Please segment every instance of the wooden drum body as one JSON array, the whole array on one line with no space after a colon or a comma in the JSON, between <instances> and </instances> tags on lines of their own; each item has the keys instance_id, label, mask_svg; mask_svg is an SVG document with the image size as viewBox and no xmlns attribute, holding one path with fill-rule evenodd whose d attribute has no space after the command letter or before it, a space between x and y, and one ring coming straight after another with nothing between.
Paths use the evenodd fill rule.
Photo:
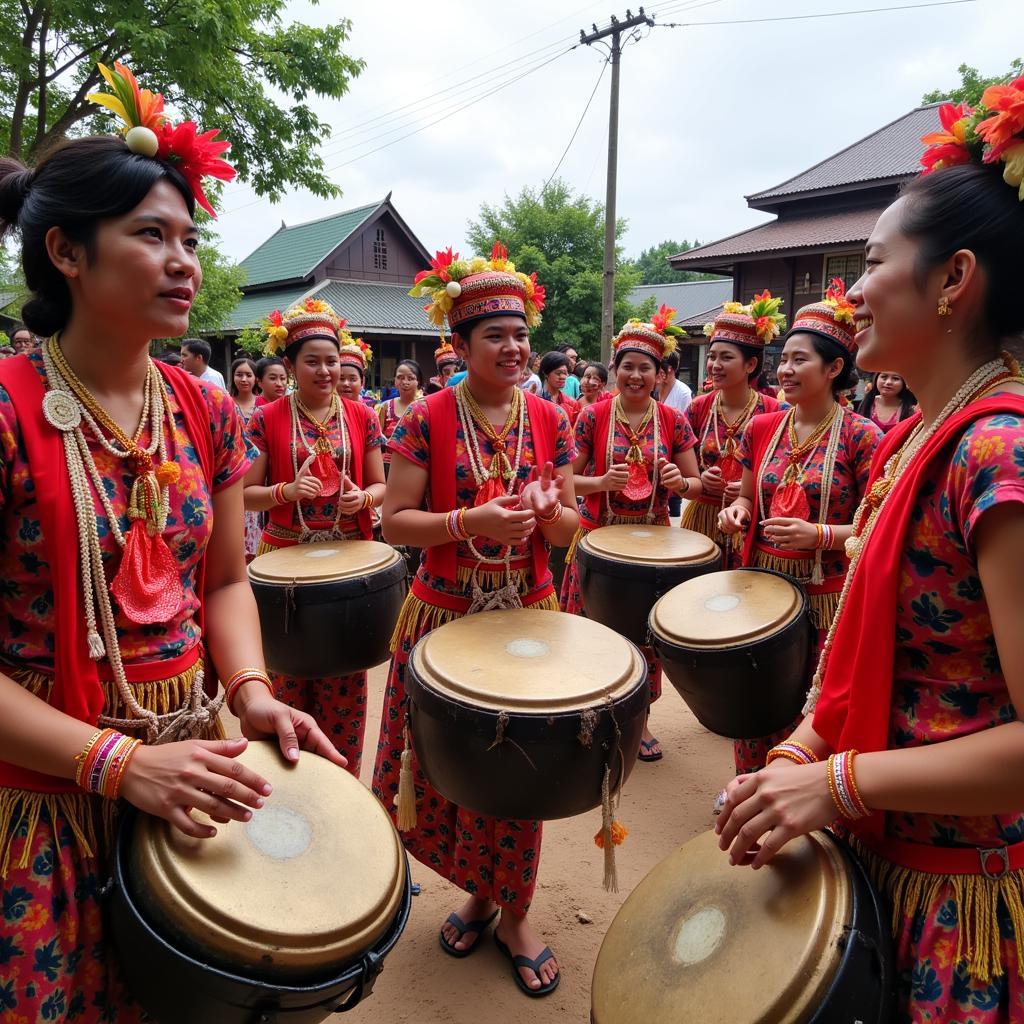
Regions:
<instances>
[{"instance_id":1,"label":"wooden drum body","mask_svg":"<svg viewBox=\"0 0 1024 1024\"><path fill-rule=\"evenodd\" d=\"M683 581L721 569L722 557L719 547L703 534L670 526L638 525L609 525L584 533L577 544L576 557L581 591L587 616L613 629L638 646L648 644L648 617L652 607L661 596Z\"/></svg>"},{"instance_id":2,"label":"wooden drum body","mask_svg":"<svg viewBox=\"0 0 1024 1024\"><path fill-rule=\"evenodd\" d=\"M259 611L266 664L271 671L298 678L338 676L366 670L389 659L388 645L405 596L407 568L403 557L388 545L374 541L344 540L288 546L257 557L247 568Z\"/></svg>"},{"instance_id":3,"label":"wooden drum body","mask_svg":"<svg viewBox=\"0 0 1024 1024\"><path fill-rule=\"evenodd\" d=\"M892 1012L894 982L888 914L860 865L844 846L826 833L813 833L790 842L767 866L759 870L731 866L712 831L694 838L657 865L628 897L611 924L596 961L591 991L593 1024L686 1024L852 1024L886 1024Z\"/></svg>"},{"instance_id":4,"label":"wooden drum body","mask_svg":"<svg viewBox=\"0 0 1024 1024\"><path fill-rule=\"evenodd\" d=\"M649 700L646 665L638 650L611 630L585 618L552 611L517 609L479 613L445 624L421 639L411 653L407 678L412 738L419 764L432 786L448 799L465 808L494 817L517 820L556 819L583 813L601 804L601 787L607 765L613 788L628 777L637 756Z\"/></svg>"},{"instance_id":5,"label":"wooden drum body","mask_svg":"<svg viewBox=\"0 0 1024 1024\"><path fill-rule=\"evenodd\" d=\"M783 574L757 569L738 569L721 572L683 583L660 599L649 616L652 642L666 675L703 726L720 735L740 739L766 736L790 725L801 711L809 684L813 638L806 594Z\"/></svg>"},{"instance_id":6,"label":"wooden drum body","mask_svg":"<svg viewBox=\"0 0 1024 1024\"><path fill-rule=\"evenodd\" d=\"M162 820L139 813L128 814L120 827L115 853L112 923L117 956L130 992L159 1024L247 1024L282 1021L292 1024L316 1024L332 1013L349 1009L370 993L385 957L401 936L410 910L411 892L406 854L387 814L375 798L345 770L314 754L302 752L297 766L286 766L274 741L253 742L238 759L270 781L275 790L249 822L220 825L214 839L198 840L187 837Z\"/></svg>"}]
</instances>

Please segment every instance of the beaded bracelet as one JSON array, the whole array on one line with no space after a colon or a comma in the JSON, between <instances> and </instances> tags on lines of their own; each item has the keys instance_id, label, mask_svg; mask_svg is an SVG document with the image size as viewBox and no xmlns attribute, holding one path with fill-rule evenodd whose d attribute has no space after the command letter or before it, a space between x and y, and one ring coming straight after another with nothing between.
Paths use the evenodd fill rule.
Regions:
<instances>
[{"instance_id":1,"label":"beaded bracelet","mask_svg":"<svg viewBox=\"0 0 1024 1024\"><path fill-rule=\"evenodd\" d=\"M76 764L75 783L88 792L116 800L119 795L124 775L129 762L142 741L108 728L95 731L83 751L75 757Z\"/></svg>"},{"instance_id":2,"label":"beaded bracelet","mask_svg":"<svg viewBox=\"0 0 1024 1024\"><path fill-rule=\"evenodd\" d=\"M225 702L229 710L234 714L233 701L239 689L247 682L258 681L266 687L271 696L275 696L274 689L268 675L262 670L254 668L245 668L237 671L230 677L225 685Z\"/></svg>"},{"instance_id":3,"label":"beaded bracelet","mask_svg":"<svg viewBox=\"0 0 1024 1024\"><path fill-rule=\"evenodd\" d=\"M457 508L446 514L445 524L447 533L452 540L457 542L469 540L472 537L465 525L466 508Z\"/></svg>"},{"instance_id":4,"label":"beaded bracelet","mask_svg":"<svg viewBox=\"0 0 1024 1024\"><path fill-rule=\"evenodd\" d=\"M277 483L272 488L272 499L275 505L280 505L286 503L284 492L286 485L285 483Z\"/></svg>"},{"instance_id":5,"label":"beaded bracelet","mask_svg":"<svg viewBox=\"0 0 1024 1024\"><path fill-rule=\"evenodd\" d=\"M548 518L543 517L537 513L537 522L546 526L553 525L561 519L564 511L564 506L559 502L552 513Z\"/></svg>"},{"instance_id":6,"label":"beaded bracelet","mask_svg":"<svg viewBox=\"0 0 1024 1024\"><path fill-rule=\"evenodd\" d=\"M783 758L799 765L816 763L820 760L811 747L795 741L786 741L775 746L768 753L766 759L766 766L776 759Z\"/></svg>"},{"instance_id":7,"label":"beaded bracelet","mask_svg":"<svg viewBox=\"0 0 1024 1024\"><path fill-rule=\"evenodd\" d=\"M368 491L366 491L362 508L364 510L372 509L374 506L374 496Z\"/></svg>"},{"instance_id":8,"label":"beaded bracelet","mask_svg":"<svg viewBox=\"0 0 1024 1024\"><path fill-rule=\"evenodd\" d=\"M858 751L850 750L829 756L827 767L827 777L830 794L834 803L842 816L850 820L857 820L868 816L870 812L860 795L855 782L854 761Z\"/></svg>"}]
</instances>

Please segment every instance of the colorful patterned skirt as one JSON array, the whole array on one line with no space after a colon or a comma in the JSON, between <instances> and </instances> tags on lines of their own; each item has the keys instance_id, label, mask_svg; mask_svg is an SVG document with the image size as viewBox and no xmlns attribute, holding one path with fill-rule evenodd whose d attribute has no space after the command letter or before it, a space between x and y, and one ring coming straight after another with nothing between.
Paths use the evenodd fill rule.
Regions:
<instances>
[{"instance_id":1,"label":"colorful patterned skirt","mask_svg":"<svg viewBox=\"0 0 1024 1024\"><path fill-rule=\"evenodd\" d=\"M528 913L536 883L542 834L542 822L495 819L463 808L447 800L429 784L413 754L413 764L417 812L417 827L401 834L406 849L412 856L469 894L494 901L501 907L519 914ZM407 710L406 681L410 654L415 643L430 631L465 614L428 603L409 592L392 641L393 656L388 677L372 789L392 815L396 816L395 802L397 798ZM524 606L545 610L558 610L554 593L535 598L542 590L523 594ZM504 573L479 573L479 580L485 592L498 589L504 582ZM459 564L458 578L468 596L472 570ZM526 588L522 570L517 570L521 594Z\"/></svg>"},{"instance_id":2,"label":"colorful patterned skirt","mask_svg":"<svg viewBox=\"0 0 1024 1024\"><path fill-rule=\"evenodd\" d=\"M86 793L50 794L0 788L0 1019L6 1024L76 1021L138 1024L149 1019L122 988L115 955L105 931L101 891L109 877L109 861L117 819L117 804ZM144 708L163 713L185 704L198 664L180 675L157 682L131 684L137 700ZM48 699L51 677L36 673L14 672L12 676L43 699ZM129 717L113 684L104 684L106 695L105 713L114 717ZM207 738L220 738L223 734L218 723Z\"/></svg>"}]
</instances>

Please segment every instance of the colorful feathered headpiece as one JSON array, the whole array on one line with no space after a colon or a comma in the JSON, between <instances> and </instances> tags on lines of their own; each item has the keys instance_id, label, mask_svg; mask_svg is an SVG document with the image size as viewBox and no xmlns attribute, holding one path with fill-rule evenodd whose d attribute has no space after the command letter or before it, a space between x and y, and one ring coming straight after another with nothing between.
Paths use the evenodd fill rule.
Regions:
<instances>
[{"instance_id":1,"label":"colorful feathered headpiece","mask_svg":"<svg viewBox=\"0 0 1024 1024\"><path fill-rule=\"evenodd\" d=\"M343 329L339 332L340 340L340 364L352 366L364 374L372 361L373 355L371 347L360 338L353 338L350 333Z\"/></svg>"},{"instance_id":2,"label":"colorful feathered headpiece","mask_svg":"<svg viewBox=\"0 0 1024 1024\"><path fill-rule=\"evenodd\" d=\"M459 363L460 358L451 344L446 340L434 351L435 364L439 371L446 365Z\"/></svg>"},{"instance_id":3,"label":"colorful feathered headpiece","mask_svg":"<svg viewBox=\"0 0 1024 1024\"><path fill-rule=\"evenodd\" d=\"M289 308L284 312L276 310L269 314L264 324L267 336L265 355L277 355L297 342L315 339L332 341L340 347L355 344L351 334L345 329L346 321L338 316L330 305L322 300L310 298Z\"/></svg>"},{"instance_id":4,"label":"colorful feathered headpiece","mask_svg":"<svg viewBox=\"0 0 1024 1024\"><path fill-rule=\"evenodd\" d=\"M1017 189L1020 200L1024 202L1024 75L1007 84L988 87L983 93L980 106L975 110L964 104L944 104L938 109L942 130L921 137L926 149L921 159L924 175L946 167L974 162L988 164L1003 163L1002 175L1007 184Z\"/></svg>"},{"instance_id":5,"label":"colorful feathered headpiece","mask_svg":"<svg viewBox=\"0 0 1024 1024\"><path fill-rule=\"evenodd\" d=\"M195 123L189 120L173 125L164 113L163 95L140 88L134 74L124 65L115 61L112 70L101 64L97 66L114 93L98 92L86 96L89 101L112 111L124 124L122 131L126 144L131 152L161 160L174 167L186 180L198 205L216 219L216 214L203 191L202 180L206 176L225 181L232 181L237 171L220 156L231 147L228 141L215 139L220 130L214 129L200 133Z\"/></svg>"},{"instance_id":6,"label":"colorful feathered headpiece","mask_svg":"<svg viewBox=\"0 0 1024 1024\"><path fill-rule=\"evenodd\" d=\"M499 242L495 242L490 259L479 257L463 260L449 247L436 253L429 269L417 274L409 294L415 297L429 296L430 300L424 308L431 323L443 332L446 320L451 331L477 320L500 315L515 315L523 317L530 328L539 327L545 302L545 288L537 282L535 272L528 275L518 271L508 258L507 249Z\"/></svg>"},{"instance_id":7,"label":"colorful feathered headpiece","mask_svg":"<svg viewBox=\"0 0 1024 1024\"><path fill-rule=\"evenodd\" d=\"M703 333L711 342L722 341L757 348L761 348L777 339L786 326L786 317L780 312L784 300L775 297L767 290L755 295L748 306L737 302L724 302L722 311L714 321L705 325Z\"/></svg>"},{"instance_id":8,"label":"colorful feathered headpiece","mask_svg":"<svg viewBox=\"0 0 1024 1024\"><path fill-rule=\"evenodd\" d=\"M806 332L814 333L837 343L852 357L856 351L855 307L846 296L845 282L839 278L833 278L821 301L804 307L799 310L789 333Z\"/></svg>"},{"instance_id":9,"label":"colorful feathered headpiece","mask_svg":"<svg viewBox=\"0 0 1024 1024\"><path fill-rule=\"evenodd\" d=\"M620 352L637 351L650 356L659 364L677 347L677 338L685 333L682 329L673 323L677 310L662 304L659 309L651 318L651 322L644 322L636 318L628 320L612 343L613 355L618 356Z\"/></svg>"}]
</instances>

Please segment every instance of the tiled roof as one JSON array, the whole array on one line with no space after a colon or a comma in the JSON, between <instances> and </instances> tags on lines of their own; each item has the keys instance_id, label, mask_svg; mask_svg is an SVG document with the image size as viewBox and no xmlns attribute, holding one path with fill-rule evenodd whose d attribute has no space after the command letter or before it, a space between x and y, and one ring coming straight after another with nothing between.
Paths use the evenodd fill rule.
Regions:
<instances>
[{"instance_id":1,"label":"tiled roof","mask_svg":"<svg viewBox=\"0 0 1024 1024\"><path fill-rule=\"evenodd\" d=\"M682 326L684 321L732 298L733 282L729 277L699 281L637 286L629 295L629 302L636 306L652 295L658 305L663 303L677 310L676 324Z\"/></svg>"},{"instance_id":2,"label":"tiled roof","mask_svg":"<svg viewBox=\"0 0 1024 1024\"><path fill-rule=\"evenodd\" d=\"M232 312L221 331L239 331L249 326L260 324L270 312L276 309L284 309L293 304L309 290L309 286L298 286L243 295L242 299Z\"/></svg>"},{"instance_id":3,"label":"tiled roof","mask_svg":"<svg viewBox=\"0 0 1024 1024\"><path fill-rule=\"evenodd\" d=\"M795 198L803 193L910 176L920 171L920 159L923 149L921 138L924 134L940 129L937 103L915 109L785 182L747 197L748 204L756 208L773 205L772 200Z\"/></svg>"},{"instance_id":4,"label":"tiled roof","mask_svg":"<svg viewBox=\"0 0 1024 1024\"><path fill-rule=\"evenodd\" d=\"M246 287L282 282L301 280L311 273L330 253L340 245L381 206L382 201L313 221L289 227L283 226L241 262L247 273Z\"/></svg>"},{"instance_id":5,"label":"tiled roof","mask_svg":"<svg viewBox=\"0 0 1024 1024\"><path fill-rule=\"evenodd\" d=\"M672 266L679 269L720 266L734 259L761 253L821 248L825 246L848 243L862 243L867 240L883 208L872 207L864 209L802 216L793 216L775 220L715 242L679 254L670 258Z\"/></svg>"},{"instance_id":6,"label":"tiled roof","mask_svg":"<svg viewBox=\"0 0 1024 1024\"><path fill-rule=\"evenodd\" d=\"M684 320L677 319L676 325L690 332L701 332L705 324L714 320L722 311L722 306L724 302L731 298L731 291L730 295L720 303L714 307L700 312Z\"/></svg>"}]
</instances>

